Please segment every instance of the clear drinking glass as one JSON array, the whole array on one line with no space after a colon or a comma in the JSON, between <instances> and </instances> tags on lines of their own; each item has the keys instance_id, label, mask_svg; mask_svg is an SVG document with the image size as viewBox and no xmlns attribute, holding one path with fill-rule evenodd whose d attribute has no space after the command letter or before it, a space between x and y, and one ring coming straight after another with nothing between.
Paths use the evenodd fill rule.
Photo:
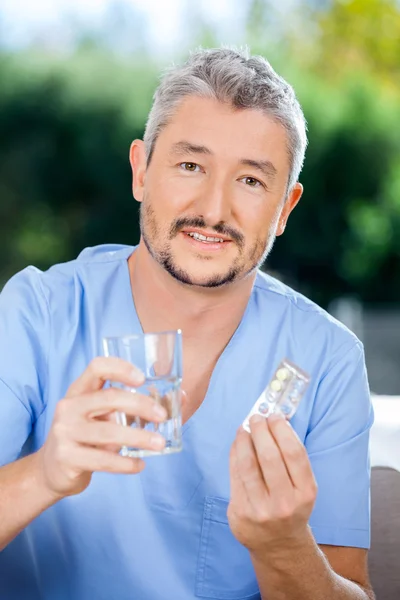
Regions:
<instances>
[{"instance_id":1,"label":"clear drinking glass","mask_svg":"<svg viewBox=\"0 0 400 600\"><path fill-rule=\"evenodd\" d=\"M163 332L138 334L103 338L103 348L105 356L111 356L118 357L130 362L142 371L145 376L145 381L142 386L134 388L115 382L110 382L110 386L150 396L166 408L168 415L167 420L161 423L148 422L138 417L131 417L123 413L117 413L117 418L120 424L133 427L140 427L153 432L157 432L164 436L166 440L165 448L160 451L150 450L123 446L120 453L125 456L138 457L161 454L167 454L180 451L182 447L181 387L182 375L182 339L181 330Z\"/></svg>"}]
</instances>

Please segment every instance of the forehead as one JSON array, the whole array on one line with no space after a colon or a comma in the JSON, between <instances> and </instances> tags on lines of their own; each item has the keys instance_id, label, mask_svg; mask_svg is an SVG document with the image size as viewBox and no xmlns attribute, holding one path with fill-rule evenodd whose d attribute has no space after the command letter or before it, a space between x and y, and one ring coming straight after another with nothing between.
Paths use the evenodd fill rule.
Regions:
<instances>
[{"instance_id":1,"label":"forehead","mask_svg":"<svg viewBox=\"0 0 400 600\"><path fill-rule=\"evenodd\" d=\"M232 159L245 155L256 160L267 159L272 161L282 168L288 167L288 144L286 131L283 126L266 113L256 109L235 109L231 105L212 99L189 96L180 103L174 114L160 134L156 146L160 146L160 150L169 152L176 143L183 139L209 148L215 155Z\"/></svg>"}]
</instances>

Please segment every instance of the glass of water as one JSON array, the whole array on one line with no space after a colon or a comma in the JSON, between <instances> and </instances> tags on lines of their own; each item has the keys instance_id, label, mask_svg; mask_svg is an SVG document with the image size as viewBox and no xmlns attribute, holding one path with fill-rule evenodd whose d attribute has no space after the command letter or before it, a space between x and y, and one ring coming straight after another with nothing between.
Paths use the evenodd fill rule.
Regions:
<instances>
[{"instance_id":1,"label":"glass of water","mask_svg":"<svg viewBox=\"0 0 400 600\"><path fill-rule=\"evenodd\" d=\"M111 356L118 357L130 362L142 371L146 377L143 386L133 388L116 382L110 382L111 386L137 393L149 395L167 410L167 420L160 423L147 422L139 417L131 417L123 413L117 412L118 422L126 426L139 427L161 434L166 440L166 444L163 450L157 451L124 446L121 450L123 456L138 457L160 454L167 454L180 451L182 447L181 385L182 377L182 337L181 330L164 332L136 334L117 337L109 337L103 338L103 348L105 356Z\"/></svg>"}]
</instances>

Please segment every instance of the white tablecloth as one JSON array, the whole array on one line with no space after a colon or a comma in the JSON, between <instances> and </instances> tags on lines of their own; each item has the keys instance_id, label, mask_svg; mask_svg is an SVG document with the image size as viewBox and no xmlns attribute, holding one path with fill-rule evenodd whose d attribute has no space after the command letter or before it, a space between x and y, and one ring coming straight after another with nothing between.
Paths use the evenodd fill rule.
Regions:
<instances>
[{"instance_id":1,"label":"white tablecloth","mask_svg":"<svg viewBox=\"0 0 400 600\"><path fill-rule=\"evenodd\" d=\"M372 401L375 413L375 422L371 429L370 442L371 466L377 466L390 467L400 471L400 396L386 396L372 395Z\"/></svg>"}]
</instances>

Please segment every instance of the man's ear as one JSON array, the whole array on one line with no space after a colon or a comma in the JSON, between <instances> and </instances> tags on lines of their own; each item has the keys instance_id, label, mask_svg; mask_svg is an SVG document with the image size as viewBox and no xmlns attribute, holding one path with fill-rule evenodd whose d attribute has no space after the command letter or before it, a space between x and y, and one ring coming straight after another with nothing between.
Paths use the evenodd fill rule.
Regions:
<instances>
[{"instance_id":1,"label":"man's ear","mask_svg":"<svg viewBox=\"0 0 400 600\"><path fill-rule=\"evenodd\" d=\"M283 234L285 230L287 221L291 213L300 200L303 192L303 186L298 181L289 193L286 199L282 209L281 214L279 218L277 230L276 235L279 236Z\"/></svg>"},{"instance_id":2,"label":"man's ear","mask_svg":"<svg viewBox=\"0 0 400 600\"><path fill-rule=\"evenodd\" d=\"M131 144L129 157L132 170L132 190L134 198L139 202L143 201L145 176L146 170L146 154L144 140L136 139Z\"/></svg>"}]
</instances>

